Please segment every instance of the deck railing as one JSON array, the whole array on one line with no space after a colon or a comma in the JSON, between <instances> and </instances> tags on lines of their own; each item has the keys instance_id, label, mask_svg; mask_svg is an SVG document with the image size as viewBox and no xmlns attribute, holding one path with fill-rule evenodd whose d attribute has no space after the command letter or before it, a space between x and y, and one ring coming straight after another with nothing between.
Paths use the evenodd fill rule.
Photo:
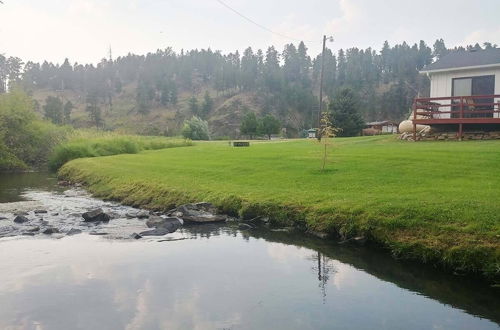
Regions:
<instances>
[{"instance_id":1,"label":"deck railing","mask_svg":"<svg viewBox=\"0 0 500 330\"><path fill-rule=\"evenodd\" d=\"M476 95L472 96L453 96L447 97L419 98L415 99L413 105L413 119L418 121L422 120L443 119L449 119L456 122L456 119L481 118L487 119L490 118L500 118L500 95Z\"/></svg>"},{"instance_id":2,"label":"deck railing","mask_svg":"<svg viewBox=\"0 0 500 330\"><path fill-rule=\"evenodd\" d=\"M494 95L453 96L448 97L416 98L413 103L413 115L414 137L416 139L417 125L435 125L458 124L458 137L461 138L463 134L463 124L500 124L500 95Z\"/></svg>"}]
</instances>

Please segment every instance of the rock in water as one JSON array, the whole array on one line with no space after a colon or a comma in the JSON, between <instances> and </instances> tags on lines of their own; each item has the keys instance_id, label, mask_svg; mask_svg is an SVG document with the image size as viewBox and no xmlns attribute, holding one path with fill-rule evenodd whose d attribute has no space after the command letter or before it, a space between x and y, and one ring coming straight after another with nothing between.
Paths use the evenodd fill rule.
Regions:
<instances>
[{"instance_id":1,"label":"rock in water","mask_svg":"<svg viewBox=\"0 0 500 330\"><path fill-rule=\"evenodd\" d=\"M174 232L178 229L183 225L183 220L179 218L175 217L161 218L163 217L155 216L149 216L151 217L147 220L146 224L149 228L166 229L170 233Z\"/></svg>"},{"instance_id":2,"label":"rock in water","mask_svg":"<svg viewBox=\"0 0 500 330\"><path fill-rule=\"evenodd\" d=\"M100 221L105 222L110 220L110 216L103 212L101 208L93 210L83 213L82 216L86 222L95 222Z\"/></svg>"},{"instance_id":3,"label":"rock in water","mask_svg":"<svg viewBox=\"0 0 500 330\"><path fill-rule=\"evenodd\" d=\"M30 220L23 215L17 215L13 221L16 223L24 223L29 221Z\"/></svg>"},{"instance_id":4,"label":"rock in water","mask_svg":"<svg viewBox=\"0 0 500 330\"><path fill-rule=\"evenodd\" d=\"M38 209L33 212L36 214L43 214L48 213L47 210L42 209Z\"/></svg>"},{"instance_id":5,"label":"rock in water","mask_svg":"<svg viewBox=\"0 0 500 330\"><path fill-rule=\"evenodd\" d=\"M142 237L142 236L136 233L133 233L131 236L131 238L136 239L141 239Z\"/></svg>"},{"instance_id":6,"label":"rock in water","mask_svg":"<svg viewBox=\"0 0 500 330\"><path fill-rule=\"evenodd\" d=\"M152 230L141 232L138 234L142 237L143 236L163 236L170 233L169 229L164 227L159 227L157 228Z\"/></svg>"},{"instance_id":7,"label":"rock in water","mask_svg":"<svg viewBox=\"0 0 500 330\"><path fill-rule=\"evenodd\" d=\"M48 227L50 228L46 228L43 232L43 234L45 234L50 235L55 233L59 233L59 230L58 229L53 227Z\"/></svg>"},{"instance_id":8,"label":"rock in water","mask_svg":"<svg viewBox=\"0 0 500 330\"><path fill-rule=\"evenodd\" d=\"M216 208L212 204L203 202L204 203L190 204L186 204L179 207L176 211L182 213L182 219L188 222L197 223L225 222L228 218L224 215L220 215L216 214Z\"/></svg>"},{"instance_id":9,"label":"rock in water","mask_svg":"<svg viewBox=\"0 0 500 330\"><path fill-rule=\"evenodd\" d=\"M79 229L71 228L67 233L68 236L74 235L82 233L83 232Z\"/></svg>"}]
</instances>

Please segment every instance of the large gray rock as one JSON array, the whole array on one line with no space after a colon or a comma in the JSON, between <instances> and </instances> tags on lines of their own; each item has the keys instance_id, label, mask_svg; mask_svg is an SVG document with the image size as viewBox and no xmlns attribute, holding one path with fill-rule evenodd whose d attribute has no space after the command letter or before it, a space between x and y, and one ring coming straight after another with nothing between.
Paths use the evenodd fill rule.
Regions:
<instances>
[{"instance_id":1,"label":"large gray rock","mask_svg":"<svg viewBox=\"0 0 500 330\"><path fill-rule=\"evenodd\" d=\"M175 217L171 217L165 218L158 216L149 216L151 217L147 220L146 225L150 228L155 228L159 229L162 228L166 229L170 233L174 232L178 229L183 225L183 220L179 218Z\"/></svg>"},{"instance_id":2,"label":"large gray rock","mask_svg":"<svg viewBox=\"0 0 500 330\"><path fill-rule=\"evenodd\" d=\"M100 221L105 222L110 220L110 216L103 212L101 208L93 210L83 213L82 216L86 222L95 222Z\"/></svg>"},{"instance_id":3,"label":"large gray rock","mask_svg":"<svg viewBox=\"0 0 500 330\"><path fill-rule=\"evenodd\" d=\"M23 215L17 215L14 219L13 221L16 223L24 223L29 221L30 220Z\"/></svg>"},{"instance_id":4,"label":"large gray rock","mask_svg":"<svg viewBox=\"0 0 500 330\"><path fill-rule=\"evenodd\" d=\"M172 213L180 217L185 221L192 223L201 223L224 222L227 220L227 216L217 214L217 210L216 207L209 203L203 202L202 203L190 204L186 204L179 207Z\"/></svg>"}]
</instances>

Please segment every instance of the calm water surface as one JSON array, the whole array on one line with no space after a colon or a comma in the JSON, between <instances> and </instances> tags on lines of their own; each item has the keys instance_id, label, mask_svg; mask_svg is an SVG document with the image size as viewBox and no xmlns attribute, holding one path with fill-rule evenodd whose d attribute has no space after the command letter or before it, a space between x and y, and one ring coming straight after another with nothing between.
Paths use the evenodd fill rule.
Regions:
<instances>
[{"instance_id":1,"label":"calm water surface","mask_svg":"<svg viewBox=\"0 0 500 330\"><path fill-rule=\"evenodd\" d=\"M260 230L246 232L224 226L204 225L183 229L167 236L177 241L108 239L85 234L61 238L16 237L0 239L0 329L288 329L499 329L500 315L499 290L469 279L448 275L420 265L404 264L370 248L341 246L301 235ZM19 180L17 189L11 187L13 176L7 181L0 177L0 197L11 191L9 200L20 198L11 190L21 191L26 188L52 189L48 177L24 174L33 178Z\"/></svg>"}]
</instances>

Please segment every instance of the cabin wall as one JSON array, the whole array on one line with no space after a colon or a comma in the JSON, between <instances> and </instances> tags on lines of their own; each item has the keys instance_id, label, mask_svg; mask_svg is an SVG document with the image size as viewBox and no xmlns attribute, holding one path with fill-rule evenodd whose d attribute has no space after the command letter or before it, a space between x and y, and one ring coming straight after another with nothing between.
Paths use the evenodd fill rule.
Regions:
<instances>
[{"instance_id":1,"label":"cabin wall","mask_svg":"<svg viewBox=\"0 0 500 330\"><path fill-rule=\"evenodd\" d=\"M456 71L444 72L430 73L430 80L431 84L430 91L430 97L448 97L452 96L452 80L455 78L469 77L491 75L495 75L495 94L500 95L500 68L496 68L494 69L477 69ZM441 107L440 111L450 111L450 107ZM450 114L442 114L439 118L450 118ZM441 101L438 103L444 104L449 103L449 99L448 101ZM500 114L496 113L493 117L500 118ZM500 102L500 99L496 99L495 102Z\"/></svg>"}]
</instances>

